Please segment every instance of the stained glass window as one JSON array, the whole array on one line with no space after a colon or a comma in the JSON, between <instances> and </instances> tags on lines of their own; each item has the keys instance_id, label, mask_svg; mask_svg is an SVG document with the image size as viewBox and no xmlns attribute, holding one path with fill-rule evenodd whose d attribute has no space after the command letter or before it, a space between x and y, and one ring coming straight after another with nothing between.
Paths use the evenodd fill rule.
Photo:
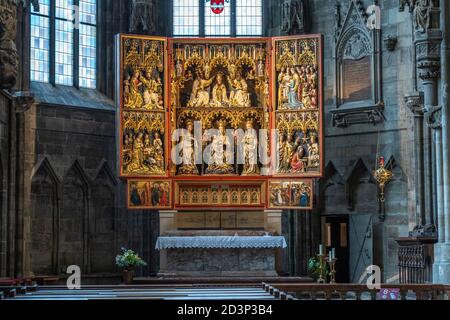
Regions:
<instances>
[{"instance_id":1,"label":"stained glass window","mask_svg":"<svg viewBox=\"0 0 450 320\"><path fill-rule=\"evenodd\" d=\"M199 0L173 0L173 32L174 36L199 36L199 29L200 25L199 16Z\"/></svg>"},{"instance_id":2,"label":"stained glass window","mask_svg":"<svg viewBox=\"0 0 450 320\"><path fill-rule=\"evenodd\" d=\"M224 36L231 36L231 9L230 2L224 2L224 7L223 11L219 14L214 13L211 7L212 3L206 3L204 10L205 10L205 36L217 37Z\"/></svg>"},{"instance_id":3,"label":"stained glass window","mask_svg":"<svg viewBox=\"0 0 450 320\"><path fill-rule=\"evenodd\" d=\"M79 64L79 75L80 87L95 88L96 86L96 23L97 25L96 16L97 11L96 4L96 0L80 0L80 21Z\"/></svg>"},{"instance_id":4,"label":"stained glass window","mask_svg":"<svg viewBox=\"0 0 450 320\"><path fill-rule=\"evenodd\" d=\"M33 8L31 19L31 40L30 49L31 68L30 72L31 80L43 82L49 82L49 70L50 34L49 15L50 13L49 8L50 0L40 0L40 12L35 12Z\"/></svg>"},{"instance_id":5,"label":"stained glass window","mask_svg":"<svg viewBox=\"0 0 450 320\"><path fill-rule=\"evenodd\" d=\"M91 88L96 88L96 48L97 0L40 0L40 12L31 11L31 60L30 75L32 81L50 82L55 84Z\"/></svg>"},{"instance_id":6,"label":"stained glass window","mask_svg":"<svg viewBox=\"0 0 450 320\"><path fill-rule=\"evenodd\" d=\"M236 32L237 36L262 36L262 0L236 0Z\"/></svg>"},{"instance_id":7,"label":"stained glass window","mask_svg":"<svg viewBox=\"0 0 450 320\"><path fill-rule=\"evenodd\" d=\"M263 0L225 0L221 1L201 0L172 0L173 4L173 37L184 37L188 36L195 37L201 36L212 37L247 36L262 36L263 32L262 28L263 22Z\"/></svg>"}]
</instances>

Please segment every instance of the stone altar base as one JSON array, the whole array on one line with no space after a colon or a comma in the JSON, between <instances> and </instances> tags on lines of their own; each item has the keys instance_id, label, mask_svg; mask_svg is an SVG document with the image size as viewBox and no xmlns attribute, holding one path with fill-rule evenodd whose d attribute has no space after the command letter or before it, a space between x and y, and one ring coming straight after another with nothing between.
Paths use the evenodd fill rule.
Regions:
<instances>
[{"instance_id":1,"label":"stone altar base","mask_svg":"<svg viewBox=\"0 0 450 320\"><path fill-rule=\"evenodd\" d=\"M198 276L207 277L274 277L278 276L276 269L276 257L279 249L168 249L164 250L165 261L161 261L161 269L158 276L165 277L196 277Z\"/></svg>"}]
</instances>

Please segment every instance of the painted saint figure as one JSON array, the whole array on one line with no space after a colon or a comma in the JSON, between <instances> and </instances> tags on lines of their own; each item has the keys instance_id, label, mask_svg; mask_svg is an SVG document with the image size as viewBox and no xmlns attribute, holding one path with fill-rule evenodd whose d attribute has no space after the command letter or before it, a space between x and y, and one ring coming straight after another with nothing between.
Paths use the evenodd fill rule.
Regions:
<instances>
[{"instance_id":1,"label":"painted saint figure","mask_svg":"<svg viewBox=\"0 0 450 320\"><path fill-rule=\"evenodd\" d=\"M223 81L223 75L222 73L218 73L216 77L216 83L213 88L212 94L212 98L214 106L218 107L222 107L223 105L228 103L227 90L227 89Z\"/></svg>"},{"instance_id":2,"label":"painted saint figure","mask_svg":"<svg viewBox=\"0 0 450 320\"><path fill-rule=\"evenodd\" d=\"M140 71L136 70L130 80L130 87L129 91L128 98L125 102L125 107L127 108L134 109L138 109L142 107L143 105L143 98L140 92L140 87L142 86L142 82L140 81L141 75Z\"/></svg>"},{"instance_id":3,"label":"painted saint figure","mask_svg":"<svg viewBox=\"0 0 450 320\"><path fill-rule=\"evenodd\" d=\"M286 84L289 91L288 94L288 104L290 109L300 109L301 105L300 101L298 99L298 91L299 81L300 83L299 75L296 73L294 68L290 68L287 72L289 73L289 77Z\"/></svg>"}]
</instances>

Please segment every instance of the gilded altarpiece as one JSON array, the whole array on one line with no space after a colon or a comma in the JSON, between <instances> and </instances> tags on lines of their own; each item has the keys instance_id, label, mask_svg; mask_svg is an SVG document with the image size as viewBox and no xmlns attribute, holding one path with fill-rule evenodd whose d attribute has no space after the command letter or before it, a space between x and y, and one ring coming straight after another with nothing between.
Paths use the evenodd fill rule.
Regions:
<instances>
[{"instance_id":1,"label":"gilded altarpiece","mask_svg":"<svg viewBox=\"0 0 450 320\"><path fill-rule=\"evenodd\" d=\"M321 177L323 170L322 83L321 36L273 38L225 39L166 39L119 35L120 55L120 159L121 176L128 179L128 208L135 209L213 210L217 208L222 210L312 209L313 179Z\"/></svg>"},{"instance_id":2,"label":"gilded altarpiece","mask_svg":"<svg viewBox=\"0 0 450 320\"><path fill-rule=\"evenodd\" d=\"M274 69L273 104L275 109L274 126L277 130L277 159L275 175L285 177L321 177L323 172L323 153L322 88L322 67L321 36L308 36L307 37L277 38L273 40L274 55L273 62Z\"/></svg>"},{"instance_id":3,"label":"gilded altarpiece","mask_svg":"<svg viewBox=\"0 0 450 320\"><path fill-rule=\"evenodd\" d=\"M173 166L171 172L175 177L196 176L208 177L213 176L225 176L238 178L247 177L260 177L269 170L268 164L264 167L259 159L267 159L268 153L262 154L258 147L262 140L267 143L270 126L269 98L270 94L270 61L269 42L265 39L259 40L200 40L173 40L169 41L171 50L170 57L172 69L171 76L171 90L172 128L187 130L184 136L173 139L172 143L179 146L189 144L189 139L194 136L194 123L201 127L201 143L191 143L192 152L177 152L181 159L181 163ZM262 129L266 129L267 135L261 140Z\"/></svg>"},{"instance_id":4,"label":"gilded altarpiece","mask_svg":"<svg viewBox=\"0 0 450 320\"><path fill-rule=\"evenodd\" d=\"M166 118L167 114L166 83L166 39L131 36L119 36L120 63L119 80L121 84L120 97L120 120L120 168L122 177L167 177L167 167Z\"/></svg>"}]
</instances>

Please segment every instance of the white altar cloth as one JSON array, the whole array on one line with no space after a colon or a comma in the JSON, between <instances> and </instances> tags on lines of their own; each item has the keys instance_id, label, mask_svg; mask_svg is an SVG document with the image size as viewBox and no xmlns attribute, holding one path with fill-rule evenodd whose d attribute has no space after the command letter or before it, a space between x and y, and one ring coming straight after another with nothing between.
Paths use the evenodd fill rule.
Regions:
<instances>
[{"instance_id":1,"label":"white altar cloth","mask_svg":"<svg viewBox=\"0 0 450 320\"><path fill-rule=\"evenodd\" d=\"M264 249L287 248L287 244L285 238L281 236L199 236L195 237L159 237L156 244L156 250L179 249Z\"/></svg>"}]
</instances>

